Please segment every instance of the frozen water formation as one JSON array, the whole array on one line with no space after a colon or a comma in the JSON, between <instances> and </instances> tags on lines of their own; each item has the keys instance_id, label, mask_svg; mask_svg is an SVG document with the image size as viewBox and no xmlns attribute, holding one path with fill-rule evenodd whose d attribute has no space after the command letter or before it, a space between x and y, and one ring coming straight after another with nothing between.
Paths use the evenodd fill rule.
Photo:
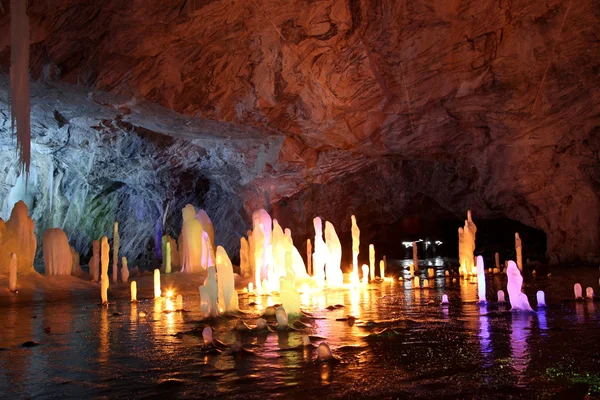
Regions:
<instances>
[{"instance_id":1,"label":"frozen water formation","mask_svg":"<svg viewBox=\"0 0 600 400\"><path fill-rule=\"evenodd\" d=\"M102 304L108 304L108 298L107 293L109 286L108 268L109 264L109 251L110 251L107 237L103 236L101 240L101 255L100 259L101 263L101 279L100 277L101 285L101 294Z\"/></svg>"},{"instance_id":2,"label":"frozen water formation","mask_svg":"<svg viewBox=\"0 0 600 400\"><path fill-rule=\"evenodd\" d=\"M538 307L542 307L546 306L545 297L545 293L541 290L536 293L536 295Z\"/></svg>"},{"instance_id":3,"label":"frozen water formation","mask_svg":"<svg viewBox=\"0 0 600 400\"><path fill-rule=\"evenodd\" d=\"M14 253L17 257L17 270L19 274L34 273L33 262L35 255L37 244L36 238L34 232L34 225L33 221L29 216L26 204L22 201L18 201L13 207L10 218L5 222L0 218L0 274L9 274L10 253Z\"/></svg>"},{"instance_id":4,"label":"frozen water formation","mask_svg":"<svg viewBox=\"0 0 600 400\"><path fill-rule=\"evenodd\" d=\"M326 342L321 342L318 347L317 350L317 360L320 362L328 362L334 360L334 358L331 350L329 346Z\"/></svg>"},{"instance_id":5,"label":"frozen water formation","mask_svg":"<svg viewBox=\"0 0 600 400\"><path fill-rule=\"evenodd\" d=\"M234 274L232 264L224 248L220 246L217 247L216 257L218 285L218 302L222 310L227 313L235 312L239 310L238 299L238 294L235 288Z\"/></svg>"},{"instance_id":6,"label":"frozen water formation","mask_svg":"<svg viewBox=\"0 0 600 400\"><path fill-rule=\"evenodd\" d=\"M498 300L496 301L499 303L505 303L505 294L503 290L498 290L497 295Z\"/></svg>"},{"instance_id":7,"label":"frozen water formation","mask_svg":"<svg viewBox=\"0 0 600 400\"><path fill-rule=\"evenodd\" d=\"M9 268L9 289L12 293L17 291L17 257L15 253L11 253L10 255Z\"/></svg>"},{"instance_id":8,"label":"frozen water formation","mask_svg":"<svg viewBox=\"0 0 600 400\"><path fill-rule=\"evenodd\" d=\"M130 285L131 301L132 302L137 302L137 285L136 281L132 281Z\"/></svg>"},{"instance_id":9,"label":"frozen water formation","mask_svg":"<svg viewBox=\"0 0 600 400\"><path fill-rule=\"evenodd\" d=\"M515 245L516 257L517 261L516 262L518 267L520 271L523 271L522 254L522 242L518 232L516 233L515 234Z\"/></svg>"},{"instance_id":10,"label":"frozen water formation","mask_svg":"<svg viewBox=\"0 0 600 400\"><path fill-rule=\"evenodd\" d=\"M113 226L113 266L112 275L113 283L118 283L118 257L120 245L120 238L118 229L120 224L116 221Z\"/></svg>"},{"instance_id":11,"label":"frozen water formation","mask_svg":"<svg viewBox=\"0 0 600 400\"><path fill-rule=\"evenodd\" d=\"M352 250L352 264L353 268L351 274L351 284L354 286L358 285L359 281L359 273L358 258L360 243L360 229L358 228L356 219L355 215L352 215L351 218Z\"/></svg>"},{"instance_id":12,"label":"frozen water formation","mask_svg":"<svg viewBox=\"0 0 600 400\"><path fill-rule=\"evenodd\" d=\"M327 286L331 288L335 287L339 287L343 285L343 274L341 269L342 249L341 244L333 224L326 220L325 227L325 240L328 251L327 250L328 256L325 271Z\"/></svg>"},{"instance_id":13,"label":"frozen water formation","mask_svg":"<svg viewBox=\"0 0 600 400\"><path fill-rule=\"evenodd\" d=\"M594 291L592 287L587 287L586 290L586 298L589 300L593 300L594 298Z\"/></svg>"},{"instance_id":14,"label":"frozen water formation","mask_svg":"<svg viewBox=\"0 0 600 400\"><path fill-rule=\"evenodd\" d=\"M203 285L199 287L200 297L201 303L200 307L203 318L213 318L218 316L218 310L217 306L218 296L218 286L216 278L216 272L215 267L212 266L208 268L208 274Z\"/></svg>"},{"instance_id":15,"label":"frozen water formation","mask_svg":"<svg viewBox=\"0 0 600 400\"><path fill-rule=\"evenodd\" d=\"M508 283L507 285L511 309L515 311L533 311L529 303L527 296L521 291L522 287L523 281L520 271L514 261L509 261L507 271Z\"/></svg>"},{"instance_id":16,"label":"frozen water formation","mask_svg":"<svg viewBox=\"0 0 600 400\"><path fill-rule=\"evenodd\" d=\"M286 329L289 327L288 322L288 317L285 309L281 306L279 306L278 308L277 306L275 313L277 324L277 329L282 330L282 329Z\"/></svg>"},{"instance_id":17,"label":"frozen water formation","mask_svg":"<svg viewBox=\"0 0 600 400\"><path fill-rule=\"evenodd\" d=\"M154 273L154 295L155 299L157 299L161 297L161 287L160 274L160 270L155 268Z\"/></svg>"},{"instance_id":18,"label":"frozen water formation","mask_svg":"<svg viewBox=\"0 0 600 400\"><path fill-rule=\"evenodd\" d=\"M72 258L70 248L66 234L60 228L51 228L44 232L42 241L43 243L43 255L46 275L71 275L72 269Z\"/></svg>"},{"instance_id":19,"label":"frozen water formation","mask_svg":"<svg viewBox=\"0 0 600 400\"><path fill-rule=\"evenodd\" d=\"M449 303L448 297L445 293L442 297L442 301L441 304L444 305L448 305Z\"/></svg>"},{"instance_id":20,"label":"frozen water formation","mask_svg":"<svg viewBox=\"0 0 600 400\"><path fill-rule=\"evenodd\" d=\"M129 278L129 272L127 259L124 255L122 258L121 277L121 279L123 283L127 283Z\"/></svg>"},{"instance_id":21,"label":"frozen water formation","mask_svg":"<svg viewBox=\"0 0 600 400\"><path fill-rule=\"evenodd\" d=\"M478 281L477 279L478 287L478 297L480 303L486 303L486 292L485 271L484 262L482 256L478 256L476 264L477 264L477 271Z\"/></svg>"},{"instance_id":22,"label":"frozen water formation","mask_svg":"<svg viewBox=\"0 0 600 400\"><path fill-rule=\"evenodd\" d=\"M202 268L203 234L202 224L196 218L196 212L194 206L189 204L182 209L183 224L181 236L183 251L181 255L182 268L182 272L193 273L200 273Z\"/></svg>"},{"instance_id":23,"label":"frozen water formation","mask_svg":"<svg viewBox=\"0 0 600 400\"><path fill-rule=\"evenodd\" d=\"M579 283L575 283L574 286L574 294L576 299L583 299L582 292L582 288L580 284Z\"/></svg>"},{"instance_id":24,"label":"frozen water formation","mask_svg":"<svg viewBox=\"0 0 600 400\"><path fill-rule=\"evenodd\" d=\"M99 269L100 263L100 245L98 240L94 240L92 243L92 256L89 262L89 271L92 281L97 283L99 281L100 273Z\"/></svg>"}]
</instances>

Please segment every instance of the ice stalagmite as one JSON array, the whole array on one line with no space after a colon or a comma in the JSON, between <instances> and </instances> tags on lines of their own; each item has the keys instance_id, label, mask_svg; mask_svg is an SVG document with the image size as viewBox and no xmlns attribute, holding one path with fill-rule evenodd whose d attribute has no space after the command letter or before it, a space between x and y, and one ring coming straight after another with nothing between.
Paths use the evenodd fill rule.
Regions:
<instances>
[{"instance_id":1,"label":"ice stalagmite","mask_svg":"<svg viewBox=\"0 0 600 400\"><path fill-rule=\"evenodd\" d=\"M201 300L201 311L204 318L213 318L218 316L218 310L217 306L218 296L218 286L216 276L216 268L212 266L208 268L208 275L204 282L204 285L200 286L199 288Z\"/></svg>"},{"instance_id":2,"label":"ice stalagmite","mask_svg":"<svg viewBox=\"0 0 600 400\"><path fill-rule=\"evenodd\" d=\"M89 262L89 271L93 282L98 282L100 275L99 267L100 263L100 246L98 240L94 240L92 244L92 252L93 254Z\"/></svg>"},{"instance_id":3,"label":"ice stalagmite","mask_svg":"<svg viewBox=\"0 0 600 400\"><path fill-rule=\"evenodd\" d=\"M325 227L325 232L324 232L326 244L328 251L328 255L325 272L326 272L327 286L330 287L339 287L343 285L343 274L341 269L342 249L341 244L333 224L326 220Z\"/></svg>"},{"instance_id":4,"label":"ice stalagmite","mask_svg":"<svg viewBox=\"0 0 600 400\"><path fill-rule=\"evenodd\" d=\"M165 245L165 252L163 253L164 261L165 274L170 274L172 269L171 262L171 243L167 241Z\"/></svg>"},{"instance_id":5,"label":"ice stalagmite","mask_svg":"<svg viewBox=\"0 0 600 400\"><path fill-rule=\"evenodd\" d=\"M73 276L80 277L83 275L83 270L81 269L80 262L80 257L78 252L72 247L70 247L71 256L72 260L72 268L71 273Z\"/></svg>"},{"instance_id":6,"label":"ice stalagmite","mask_svg":"<svg viewBox=\"0 0 600 400\"><path fill-rule=\"evenodd\" d=\"M275 313L277 324L276 328L280 330L289 328L288 327L288 316L286 310L281 306L280 306L276 308L276 313Z\"/></svg>"},{"instance_id":7,"label":"ice stalagmite","mask_svg":"<svg viewBox=\"0 0 600 400\"><path fill-rule=\"evenodd\" d=\"M234 276L232 264L224 248L218 245L216 253L217 274L218 280L218 301L220 306L225 312L230 313L238 311L239 307L238 302L238 295L235 286Z\"/></svg>"},{"instance_id":8,"label":"ice stalagmite","mask_svg":"<svg viewBox=\"0 0 600 400\"><path fill-rule=\"evenodd\" d=\"M120 238L118 230L119 223L115 221L113 229L113 260L112 279L115 284L118 282L118 256L120 245Z\"/></svg>"},{"instance_id":9,"label":"ice stalagmite","mask_svg":"<svg viewBox=\"0 0 600 400\"><path fill-rule=\"evenodd\" d=\"M43 252L46 275L71 275L72 269L72 258L70 248L66 234L60 228L52 228L46 230L43 235Z\"/></svg>"},{"instance_id":10,"label":"ice stalagmite","mask_svg":"<svg viewBox=\"0 0 600 400\"><path fill-rule=\"evenodd\" d=\"M37 245L36 237L34 231L34 225L33 221L29 216L26 204L22 201L18 201L13 207L9 220L5 222L0 218L0 274L7 274L10 260L10 254L14 252L17 256L17 269L20 274L34 272L33 263Z\"/></svg>"},{"instance_id":11,"label":"ice stalagmite","mask_svg":"<svg viewBox=\"0 0 600 400\"><path fill-rule=\"evenodd\" d=\"M352 214L351 219L352 228L351 226L352 242L352 252L353 268L351 274L351 282L353 286L359 283L359 273L358 258L360 243L360 230L357 225L356 217Z\"/></svg>"},{"instance_id":12,"label":"ice stalagmite","mask_svg":"<svg viewBox=\"0 0 600 400\"><path fill-rule=\"evenodd\" d=\"M121 277L123 283L127 283L129 278L129 272L127 259L124 255L122 258Z\"/></svg>"},{"instance_id":13,"label":"ice stalagmite","mask_svg":"<svg viewBox=\"0 0 600 400\"><path fill-rule=\"evenodd\" d=\"M209 238L210 245L214 250L215 242L215 233L213 224L210 218L205 210L201 209L196 213L195 217L200 223L202 227L203 232L206 232Z\"/></svg>"},{"instance_id":14,"label":"ice stalagmite","mask_svg":"<svg viewBox=\"0 0 600 400\"><path fill-rule=\"evenodd\" d=\"M327 247L323 239L322 221L320 217L315 217L313 220L314 229L315 231L313 264L314 272L314 278L317 283L318 287L323 287L325 278L325 265L327 261L329 256Z\"/></svg>"},{"instance_id":15,"label":"ice stalagmite","mask_svg":"<svg viewBox=\"0 0 600 400\"><path fill-rule=\"evenodd\" d=\"M253 213L252 217L253 225L253 231L255 251L255 278L258 292L267 290L267 288L261 288L263 281L269 278L268 275L269 262L272 257L271 234L272 236L272 221L270 216L265 209L259 209Z\"/></svg>"},{"instance_id":16,"label":"ice stalagmite","mask_svg":"<svg viewBox=\"0 0 600 400\"><path fill-rule=\"evenodd\" d=\"M380 271L380 275L381 279L384 279L385 277L385 262L384 260L380 260L379 267Z\"/></svg>"},{"instance_id":17,"label":"ice stalagmite","mask_svg":"<svg viewBox=\"0 0 600 400\"><path fill-rule=\"evenodd\" d=\"M28 176L30 165L30 104L29 81L29 20L26 11L27 1L23 0L11 0L10 4L11 24L10 22L11 40L11 58L10 75L11 97L11 129L14 135L16 127L17 137L17 145L20 156L20 160L22 168Z\"/></svg>"},{"instance_id":18,"label":"ice stalagmite","mask_svg":"<svg viewBox=\"0 0 600 400\"><path fill-rule=\"evenodd\" d=\"M107 237L103 236L101 240L101 255L100 259L101 263L101 279L100 277L101 285L101 292L102 304L107 304L108 300L107 291L109 287L109 279L108 275L109 259L109 254L110 250Z\"/></svg>"},{"instance_id":19,"label":"ice stalagmite","mask_svg":"<svg viewBox=\"0 0 600 400\"><path fill-rule=\"evenodd\" d=\"M251 277L251 274L249 262L249 245L247 239L244 237L240 237L240 275L245 278Z\"/></svg>"},{"instance_id":20,"label":"ice stalagmite","mask_svg":"<svg viewBox=\"0 0 600 400\"><path fill-rule=\"evenodd\" d=\"M515 248L517 261L516 262L518 267L520 271L523 271L522 254L522 242L520 238L519 233L515 233Z\"/></svg>"},{"instance_id":21,"label":"ice stalagmite","mask_svg":"<svg viewBox=\"0 0 600 400\"><path fill-rule=\"evenodd\" d=\"M478 287L478 297L480 303L486 303L486 290L485 271L484 262L482 256L477 256L477 271L478 281L477 279Z\"/></svg>"},{"instance_id":22,"label":"ice stalagmite","mask_svg":"<svg viewBox=\"0 0 600 400\"><path fill-rule=\"evenodd\" d=\"M9 268L9 290L12 292L16 292L17 288L17 257L15 253L11 253L10 255Z\"/></svg>"},{"instance_id":23,"label":"ice stalagmite","mask_svg":"<svg viewBox=\"0 0 600 400\"><path fill-rule=\"evenodd\" d=\"M418 253L417 242L412 242L413 262L414 270L417 271L418 271L419 268L418 263Z\"/></svg>"},{"instance_id":24,"label":"ice stalagmite","mask_svg":"<svg viewBox=\"0 0 600 400\"><path fill-rule=\"evenodd\" d=\"M160 270L155 268L154 273L154 295L155 299L157 299L161 297L161 287L160 274Z\"/></svg>"},{"instance_id":25,"label":"ice stalagmite","mask_svg":"<svg viewBox=\"0 0 600 400\"><path fill-rule=\"evenodd\" d=\"M136 281L132 281L130 285L131 298L131 302L137 302L137 285Z\"/></svg>"},{"instance_id":26,"label":"ice stalagmite","mask_svg":"<svg viewBox=\"0 0 600 400\"><path fill-rule=\"evenodd\" d=\"M201 223L195 218L195 209L193 205L188 204L182 209L183 223L181 236L182 244L182 253L180 254L182 266L182 272L191 273L199 273L202 269L202 254L203 232Z\"/></svg>"},{"instance_id":27,"label":"ice stalagmite","mask_svg":"<svg viewBox=\"0 0 600 400\"><path fill-rule=\"evenodd\" d=\"M312 246L310 238L308 238L307 241L307 273L312 276L313 275L312 268Z\"/></svg>"},{"instance_id":28,"label":"ice stalagmite","mask_svg":"<svg viewBox=\"0 0 600 400\"><path fill-rule=\"evenodd\" d=\"M374 282L375 276L375 249L373 244L369 244L369 262L370 280Z\"/></svg>"},{"instance_id":29,"label":"ice stalagmite","mask_svg":"<svg viewBox=\"0 0 600 400\"><path fill-rule=\"evenodd\" d=\"M523 279L519 270L517 266L514 261L509 261L507 271L508 282L507 287L512 311L513 310L529 311L533 311L525 294L521 290L523 282Z\"/></svg>"}]
</instances>

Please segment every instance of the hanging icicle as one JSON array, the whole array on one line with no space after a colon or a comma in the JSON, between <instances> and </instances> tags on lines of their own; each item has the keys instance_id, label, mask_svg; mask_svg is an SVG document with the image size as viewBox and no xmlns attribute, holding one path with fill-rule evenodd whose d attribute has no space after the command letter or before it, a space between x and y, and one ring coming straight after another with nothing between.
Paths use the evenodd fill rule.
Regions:
<instances>
[{"instance_id":1,"label":"hanging icicle","mask_svg":"<svg viewBox=\"0 0 600 400\"><path fill-rule=\"evenodd\" d=\"M16 127L17 137L17 148L20 154L21 167L28 176L30 167L30 151L31 147L30 140L30 110L29 77L29 21L26 12L27 0L11 0L11 65L10 69L11 89L11 128L13 135Z\"/></svg>"}]
</instances>

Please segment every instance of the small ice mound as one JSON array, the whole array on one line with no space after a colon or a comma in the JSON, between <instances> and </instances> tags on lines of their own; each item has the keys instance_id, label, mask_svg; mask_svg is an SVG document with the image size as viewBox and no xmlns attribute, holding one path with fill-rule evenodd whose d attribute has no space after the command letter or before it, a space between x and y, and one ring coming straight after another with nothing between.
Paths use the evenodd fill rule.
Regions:
<instances>
[{"instance_id":1,"label":"small ice mound","mask_svg":"<svg viewBox=\"0 0 600 400\"><path fill-rule=\"evenodd\" d=\"M536 293L538 307L544 307L546 306L545 297L545 293L541 290Z\"/></svg>"},{"instance_id":2,"label":"small ice mound","mask_svg":"<svg viewBox=\"0 0 600 400\"><path fill-rule=\"evenodd\" d=\"M303 347L307 347L312 345L309 336L303 336L302 339L302 343Z\"/></svg>"},{"instance_id":3,"label":"small ice mound","mask_svg":"<svg viewBox=\"0 0 600 400\"><path fill-rule=\"evenodd\" d=\"M278 306L276 310L275 314L277 322L277 329L287 329L288 327L288 318L287 314L285 310L282 306Z\"/></svg>"},{"instance_id":4,"label":"small ice mound","mask_svg":"<svg viewBox=\"0 0 600 400\"><path fill-rule=\"evenodd\" d=\"M593 300L594 298L594 291L592 287L587 287L586 290L586 298L589 300Z\"/></svg>"},{"instance_id":5,"label":"small ice mound","mask_svg":"<svg viewBox=\"0 0 600 400\"><path fill-rule=\"evenodd\" d=\"M515 262L509 260L507 271L508 283L507 285L509 294L509 298L511 306L511 310L516 311L533 311L530 305L527 297L521 290L523 282L522 276Z\"/></svg>"},{"instance_id":6,"label":"small ice mound","mask_svg":"<svg viewBox=\"0 0 600 400\"><path fill-rule=\"evenodd\" d=\"M330 361L334 360L334 358L331 350L329 346L326 342L321 342L318 347L317 352L317 361L322 362L330 362Z\"/></svg>"},{"instance_id":7,"label":"small ice mound","mask_svg":"<svg viewBox=\"0 0 600 400\"><path fill-rule=\"evenodd\" d=\"M243 351L243 346L241 341L236 341L232 347L231 351L233 352L231 353L239 353Z\"/></svg>"},{"instance_id":8,"label":"small ice mound","mask_svg":"<svg viewBox=\"0 0 600 400\"><path fill-rule=\"evenodd\" d=\"M211 327L205 327L202 332L203 341L205 346L213 345L212 344L213 342L212 329Z\"/></svg>"},{"instance_id":9,"label":"small ice mound","mask_svg":"<svg viewBox=\"0 0 600 400\"><path fill-rule=\"evenodd\" d=\"M445 293L442 297L442 302L440 303L444 306L448 306L449 304L448 296Z\"/></svg>"},{"instance_id":10,"label":"small ice mound","mask_svg":"<svg viewBox=\"0 0 600 400\"><path fill-rule=\"evenodd\" d=\"M263 317L271 317L276 315L276 308L273 306L268 306L263 313Z\"/></svg>"},{"instance_id":11,"label":"small ice mound","mask_svg":"<svg viewBox=\"0 0 600 400\"><path fill-rule=\"evenodd\" d=\"M256 327L254 329L257 331L266 331L267 329L267 324L265 319L261 318L260 317L257 321Z\"/></svg>"},{"instance_id":12,"label":"small ice mound","mask_svg":"<svg viewBox=\"0 0 600 400\"><path fill-rule=\"evenodd\" d=\"M574 286L574 294L576 299L578 300L583 299L582 292L582 288L580 284L578 283L577 282Z\"/></svg>"},{"instance_id":13,"label":"small ice mound","mask_svg":"<svg viewBox=\"0 0 600 400\"><path fill-rule=\"evenodd\" d=\"M250 329L250 328L243 320L239 319L237 322L235 327L234 330L239 331L249 331Z\"/></svg>"},{"instance_id":14,"label":"small ice mound","mask_svg":"<svg viewBox=\"0 0 600 400\"><path fill-rule=\"evenodd\" d=\"M498 290L497 295L498 300L496 301L499 303L504 303L506 302L505 298L505 294L503 290Z\"/></svg>"},{"instance_id":15,"label":"small ice mound","mask_svg":"<svg viewBox=\"0 0 600 400\"><path fill-rule=\"evenodd\" d=\"M138 315L140 319L141 318L145 318L147 317L147 313L144 311L140 311Z\"/></svg>"}]
</instances>

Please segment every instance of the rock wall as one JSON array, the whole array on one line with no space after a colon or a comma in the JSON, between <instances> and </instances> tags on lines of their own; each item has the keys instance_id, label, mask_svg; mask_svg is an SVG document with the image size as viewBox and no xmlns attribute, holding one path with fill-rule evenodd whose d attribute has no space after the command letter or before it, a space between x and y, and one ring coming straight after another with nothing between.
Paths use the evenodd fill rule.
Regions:
<instances>
[{"instance_id":1,"label":"rock wall","mask_svg":"<svg viewBox=\"0 0 600 400\"><path fill-rule=\"evenodd\" d=\"M424 194L440 202L440 206L461 217L468 207L490 216L502 215L545 231L548 238L548 256L552 262L600 260L599 200L600 184L600 91L598 81L600 8L595 0L467 0L455 1L325 0L317 2L284 0L236 1L133 1L33 0L27 8L31 19L32 75L46 94L35 99L42 113L66 115L61 106L78 100L81 114L64 116L69 123L56 129L56 147L65 142L71 125L79 124L80 131L70 130L82 139L105 119L115 132L114 142L131 140L124 132L166 135L134 163L124 148L107 158L106 181L100 185L110 192L104 204L109 208L118 192L154 218L174 192L195 186L185 179L171 184L156 178L156 160L188 160L182 165L169 166L174 181L187 174L210 182L201 197L225 223L220 230L232 244L251 209L304 197L288 213L308 215L317 209L306 194L320 187L342 204L352 194L327 187L328 182L348 181L347 188L377 180L401 191L401 198ZM8 10L0 18L0 70L8 71ZM180 139L199 146L207 154L181 157L171 149ZM127 173L131 163L142 169L153 171L136 183L110 177ZM387 211L376 218L394 218L403 212L403 202L382 197ZM368 215L374 208L368 199L380 190L351 205ZM397 168L409 165L420 180L413 186ZM34 126L33 141L43 144L46 127ZM65 97L59 108L43 105L59 93ZM350 211L338 206L334 219L348 218ZM77 177L86 176L86 163L78 162ZM6 183L13 184L17 176L7 172ZM115 181L126 181L120 189L110 189ZM85 193L74 183L64 188Z\"/></svg>"}]
</instances>

